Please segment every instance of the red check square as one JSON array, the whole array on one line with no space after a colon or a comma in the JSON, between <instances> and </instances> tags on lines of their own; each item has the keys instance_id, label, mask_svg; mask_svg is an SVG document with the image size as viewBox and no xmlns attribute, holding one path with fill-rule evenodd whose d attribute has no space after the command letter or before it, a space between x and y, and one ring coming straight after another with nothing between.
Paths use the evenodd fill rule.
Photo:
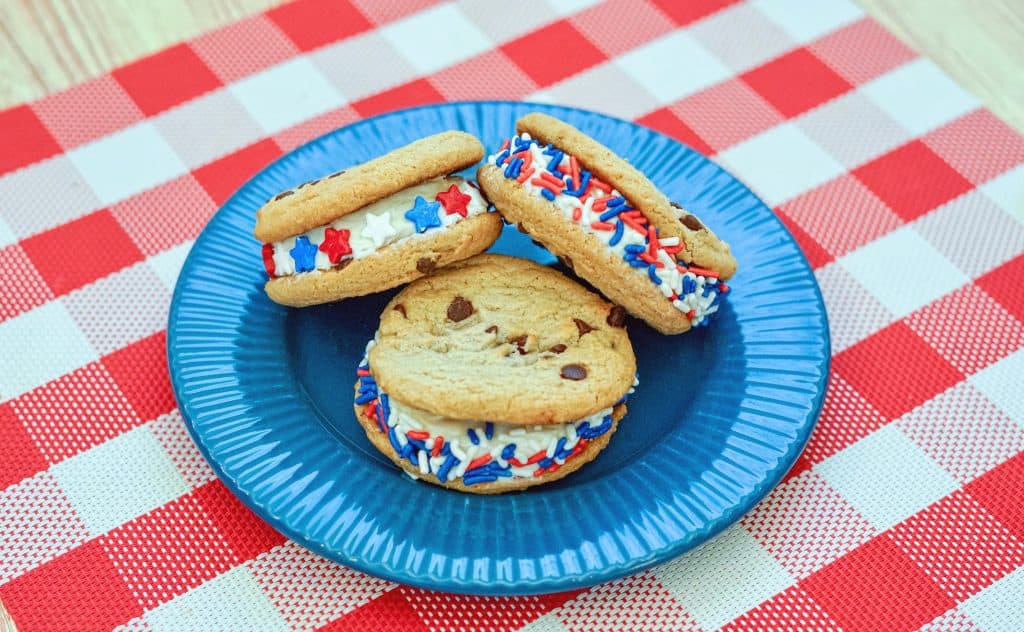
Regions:
<instances>
[{"instance_id":1,"label":"red check square","mask_svg":"<svg viewBox=\"0 0 1024 632\"><path fill-rule=\"evenodd\" d=\"M887 420L876 408L840 376L834 372L830 377L822 410L819 420L802 456L814 464L821 462L883 426Z\"/></svg>"},{"instance_id":2,"label":"red check square","mask_svg":"<svg viewBox=\"0 0 1024 632\"><path fill-rule=\"evenodd\" d=\"M206 517L193 495L186 495L118 527L101 538L102 543L127 583L145 609L149 610L180 595L242 562L233 552L214 524Z\"/></svg>"},{"instance_id":3,"label":"red check square","mask_svg":"<svg viewBox=\"0 0 1024 632\"><path fill-rule=\"evenodd\" d=\"M373 27L370 21L354 6L346 0L299 0L269 10L266 14L302 51L309 51L333 42L363 32Z\"/></svg>"},{"instance_id":4,"label":"red check square","mask_svg":"<svg viewBox=\"0 0 1024 632\"><path fill-rule=\"evenodd\" d=\"M385 112L430 103L444 102L446 98L427 80L421 78L352 103L352 108L363 117L368 117Z\"/></svg>"},{"instance_id":5,"label":"red check square","mask_svg":"<svg viewBox=\"0 0 1024 632\"><path fill-rule=\"evenodd\" d=\"M100 363L91 363L31 391L13 401L11 406L50 463L56 463L89 449L139 425L144 421L138 417L112 377Z\"/></svg>"},{"instance_id":6,"label":"red check square","mask_svg":"<svg viewBox=\"0 0 1024 632\"><path fill-rule=\"evenodd\" d=\"M32 438L26 431L10 404L0 404L0 491L47 468L49 464L39 450Z\"/></svg>"},{"instance_id":7,"label":"red check square","mask_svg":"<svg viewBox=\"0 0 1024 632\"><path fill-rule=\"evenodd\" d=\"M561 20L505 44L500 49L532 79L541 87L550 85L600 63L606 60L605 54L596 47L568 21Z\"/></svg>"},{"instance_id":8,"label":"red check square","mask_svg":"<svg viewBox=\"0 0 1024 632\"><path fill-rule=\"evenodd\" d=\"M148 117L222 86L221 81L187 44L179 44L129 64L111 73Z\"/></svg>"},{"instance_id":9,"label":"red check square","mask_svg":"<svg viewBox=\"0 0 1024 632\"><path fill-rule=\"evenodd\" d=\"M191 43L192 47L211 69L226 83L237 81L254 73L295 57L298 51L295 46L265 14L258 14L233 23L200 36ZM244 55L237 52L244 49Z\"/></svg>"},{"instance_id":10,"label":"red check square","mask_svg":"<svg viewBox=\"0 0 1024 632\"><path fill-rule=\"evenodd\" d=\"M1024 564L1024 545L972 498L962 491L957 491L910 518L890 531L890 536L935 582L958 601L968 598Z\"/></svg>"},{"instance_id":11,"label":"red check square","mask_svg":"<svg viewBox=\"0 0 1024 632\"><path fill-rule=\"evenodd\" d=\"M216 210L217 206L195 178L188 173L181 177L148 190L113 205L110 209L111 213L145 255L152 256L185 241L196 237ZM174 209L173 213L155 213L153 209Z\"/></svg>"},{"instance_id":12,"label":"red check square","mask_svg":"<svg viewBox=\"0 0 1024 632\"><path fill-rule=\"evenodd\" d=\"M60 296L143 259L142 253L117 222L108 210L104 209L23 240L22 247L54 294Z\"/></svg>"},{"instance_id":13,"label":"red check square","mask_svg":"<svg viewBox=\"0 0 1024 632\"><path fill-rule=\"evenodd\" d=\"M962 380L963 376L902 321L892 324L833 357L833 371L849 383L889 420L895 419Z\"/></svg>"},{"instance_id":14,"label":"red check square","mask_svg":"<svg viewBox=\"0 0 1024 632\"><path fill-rule=\"evenodd\" d=\"M834 257L797 223L780 210L776 210L776 214L793 236L802 251L813 269L818 269L833 261Z\"/></svg>"},{"instance_id":15,"label":"red check square","mask_svg":"<svg viewBox=\"0 0 1024 632\"><path fill-rule=\"evenodd\" d=\"M516 630L565 602L569 597L562 593L540 597L533 596L519 597L489 597L484 601L485 607L481 608L475 607L481 600L477 597L442 593L404 586L399 588L414 611L427 614L424 619L445 622L438 627L446 629L467 630L493 629Z\"/></svg>"},{"instance_id":16,"label":"red check square","mask_svg":"<svg viewBox=\"0 0 1024 632\"><path fill-rule=\"evenodd\" d=\"M1021 483L1024 479L1024 453L1020 453L966 485L963 489L1003 526L1019 539L1024 540L1024 504L1020 497Z\"/></svg>"},{"instance_id":17,"label":"red check square","mask_svg":"<svg viewBox=\"0 0 1024 632\"><path fill-rule=\"evenodd\" d=\"M40 305L54 298L53 293L20 245L14 244L0 250L0 288L5 288L0 293L0 322Z\"/></svg>"},{"instance_id":18,"label":"red check square","mask_svg":"<svg viewBox=\"0 0 1024 632\"><path fill-rule=\"evenodd\" d=\"M923 136L922 140L957 171L976 184L981 184L1003 173L1024 162L1024 137L987 110L979 109Z\"/></svg>"},{"instance_id":19,"label":"red check square","mask_svg":"<svg viewBox=\"0 0 1024 632\"><path fill-rule=\"evenodd\" d=\"M987 273L978 279L976 283L999 303L1019 321L1024 322L1024 268L1024 255L1022 255Z\"/></svg>"},{"instance_id":20,"label":"red check square","mask_svg":"<svg viewBox=\"0 0 1024 632\"><path fill-rule=\"evenodd\" d=\"M800 48L773 60L742 75L741 79L749 85L786 117L794 117L823 103L851 89L851 85L806 48Z\"/></svg>"},{"instance_id":21,"label":"red check square","mask_svg":"<svg viewBox=\"0 0 1024 632\"><path fill-rule=\"evenodd\" d=\"M687 145L705 155L711 155L715 153L712 147L674 113L669 108L660 108L638 119L637 122L669 136Z\"/></svg>"},{"instance_id":22,"label":"red check square","mask_svg":"<svg viewBox=\"0 0 1024 632\"><path fill-rule=\"evenodd\" d=\"M166 355L166 332L160 332L129 345L104 357L101 361L140 419L148 421L173 410L176 406L168 375Z\"/></svg>"},{"instance_id":23,"label":"red check square","mask_svg":"<svg viewBox=\"0 0 1024 632\"><path fill-rule=\"evenodd\" d=\"M221 205L245 182L253 176L256 172L281 155L281 149L272 139L264 139L208 164L192 173L217 205Z\"/></svg>"},{"instance_id":24,"label":"red check square","mask_svg":"<svg viewBox=\"0 0 1024 632\"><path fill-rule=\"evenodd\" d=\"M971 189L973 185L918 139L896 149L854 170L853 174L905 221L910 221Z\"/></svg>"},{"instance_id":25,"label":"red check square","mask_svg":"<svg viewBox=\"0 0 1024 632\"><path fill-rule=\"evenodd\" d=\"M885 535L880 535L800 583L801 587L844 629L886 632L902 632L916 629L954 606L956 602L936 585L915 562L904 553Z\"/></svg>"},{"instance_id":26,"label":"red check square","mask_svg":"<svg viewBox=\"0 0 1024 632\"><path fill-rule=\"evenodd\" d=\"M98 540L92 540L0 587L0 598L20 630L74 630L78 632L107 631L142 614L142 609L126 584L120 576Z\"/></svg>"},{"instance_id":27,"label":"red check square","mask_svg":"<svg viewBox=\"0 0 1024 632\"><path fill-rule=\"evenodd\" d=\"M832 630L839 629L839 625L799 586L792 586L742 615L721 629L726 632L761 632L767 630Z\"/></svg>"},{"instance_id":28,"label":"red check square","mask_svg":"<svg viewBox=\"0 0 1024 632\"><path fill-rule=\"evenodd\" d=\"M537 89L537 85L501 51L493 50L441 70L429 78L431 83L449 100L462 100L492 98L520 100Z\"/></svg>"},{"instance_id":29,"label":"red check square","mask_svg":"<svg viewBox=\"0 0 1024 632\"><path fill-rule=\"evenodd\" d=\"M717 12L737 2L737 0L651 0L651 2L674 21L677 26L684 26Z\"/></svg>"},{"instance_id":30,"label":"red check square","mask_svg":"<svg viewBox=\"0 0 1024 632\"><path fill-rule=\"evenodd\" d=\"M33 109L65 150L73 148L118 131L143 119L143 115L136 104L117 81L111 75L105 75L45 97L33 105Z\"/></svg>"},{"instance_id":31,"label":"red check square","mask_svg":"<svg viewBox=\"0 0 1024 632\"><path fill-rule=\"evenodd\" d=\"M194 496L203 509L205 514L216 526L218 531L229 543L232 551L242 560L251 559L262 553L285 542L285 537L276 531L268 524L258 517L230 492L219 479L204 485L195 491Z\"/></svg>"},{"instance_id":32,"label":"red check square","mask_svg":"<svg viewBox=\"0 0 1024 632\"><path fill-rule=\"evenodd\" d=\"M724 81L686 98L670 106L671 111L692 127L719 152L783 122L783 116L745 83L735 78Z\"/></svg>"},{"instance_id":33,"label":"red check square","mask_svg":"<svg viewBox=\"0 0 1024 632\"><path fill-rule=\"evenodd\" d=\"M811 51L852 84L859 86L917 57L916 53L875 20L866 18L838 30L812 43L808 47Z\"/></svg>"},{"instance_id":34,"label":"red check square","mask_svg":"<svg viewBox=\"0 0 1024 632\"><path fill-rule=\"evenodd\" d=\"M0 175L44 159L61 152L61 148L56 140L33 110L25 104L0 111L0 129L4 130L4 149L0 154Z\"/></svg>"},{"instance_id":35,"label":"red check square","mask_svg":"<svg viewBox=\"0 0 1024 632\"><path fill-rule=\"evenodd\" d=\"M610 0L588 9L572 17L571 21L576 28L585 35L609 56L614 57L657 38L673 29L673 23L662 13L646 2L637 2L633 0Z\"/></svg>"}]
</instances>

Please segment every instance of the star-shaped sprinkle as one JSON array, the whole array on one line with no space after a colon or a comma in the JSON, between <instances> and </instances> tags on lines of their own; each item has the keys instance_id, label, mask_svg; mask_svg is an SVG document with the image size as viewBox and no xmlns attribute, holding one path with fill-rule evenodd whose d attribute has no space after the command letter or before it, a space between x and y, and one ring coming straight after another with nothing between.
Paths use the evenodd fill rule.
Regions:
<instances>
[{"instance_id":1,"label":"star-shaped sprinkle","mask_svg":"<svg viewBox=\"0 0 1024 632\"><path fill-rule=\"evenodd\" d=\"M421 196L416 196L413 208L407 211L404 215L406 219L415 224L416 232L423 233L429 228L443 226L438 214L441 205L437 202L428 202Z\"/></svg>"},{"instance_id":2,"label":"star-shaped sprinkle","mask_svg":"<svg viewBox=\"0 0 1024 632\"><path fill-rule=\"evenodd\" d=\"M337 265L343 256L352 254L352 249L349 243L350 235L350 231L346 229L336 230L331 227L326 228L323 242L319 245L319 250L325 253L328 257L332 265Z\"/></svg>"},{"instance_id":3,"label":"star-shaped sprinkle","mask_svg":"<svg viewBox=\"0 0 1024 632\"><path fill-rule=\"evenodd\" d=\"M442 203L448 215L457 213L463 217L467 217L467 205L472 199L470 195L462 193L456 184L452 184L447 192L439 192L436 197L436 200Z\"/></svg>"},{"instance_id":4,"label":"star-shaped sprinkle","mask_svg":"<svg viewBox=\"0 0 1024 632\"><path fill-rule=\"evenodd\" d=\"M294 247L289 252L295 263L295 268L296 272L303 272L310 271L315 269L315 258L317 251L317 247L311 243L306 236L300 236L296 238Z\"/></svg>"},{"instance_id":5,"label":"star-shaped sprinkle","mask_svg":"<svg viewBox=\"0 0 1024 632\"><path fill-rule=\"evenodd\" d=\"M390 215L386 210L378 215L368 212L366 215L366 223L360 234L373 242L375 247L379 248L386 242L388 238L397 234L397 232L391 224Z\"/></svg>"}]
</instances>

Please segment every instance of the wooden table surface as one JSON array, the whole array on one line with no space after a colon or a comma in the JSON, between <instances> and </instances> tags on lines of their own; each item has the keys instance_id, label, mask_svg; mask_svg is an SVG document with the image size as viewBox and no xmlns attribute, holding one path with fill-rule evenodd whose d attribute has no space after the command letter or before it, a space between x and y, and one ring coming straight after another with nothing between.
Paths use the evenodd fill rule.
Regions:
<instances>
[{"instance_id":1,"label":"wooden table surface","mask_svg":"<svg viewBox=\"0 0 1024 632\"><path fill-rule=\"evenodd\" d=\"M29 0L0 0L0 108L14 105L81 82L148 53L276 4L278 0ZM1023 133L1024 127L1024 0L858 0L864 9L912 47L931 58L997 114Z\"/></svg>"}]
</instances>

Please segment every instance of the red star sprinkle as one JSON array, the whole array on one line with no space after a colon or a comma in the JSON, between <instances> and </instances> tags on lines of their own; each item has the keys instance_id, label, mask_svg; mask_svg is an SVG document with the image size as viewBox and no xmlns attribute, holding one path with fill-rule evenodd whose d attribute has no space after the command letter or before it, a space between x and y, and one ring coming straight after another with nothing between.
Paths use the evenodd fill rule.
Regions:
<instances>
[{"instance_id":1,"label":"red star sprinkle","mask_svg":"<svg viewBox=\"0 0 1024 632\"><path fill-rule=\"evenodd\" d=\"M327 254L332 265L338 264L343 256L351 254L352 250L349 243L350 231L346 229L336 230L332 228L327 228L323 242L319 245L319 250Z\"/></svg>"},{"instance_id":2,"label":"red star sprinkle","mask_svg":"<svg viewBox=\"0 0 1024 632\"><path fill-rule=\"evenodd\" d=\"M448 215L458 213L463 217L467 217L467 206L472 197L460 191L457 185L452 184L447 192L439 192L436 196L436 200L442 203Z\"/></svg>"},{"instance_id":3,"label":"red star sprinkle","mask_svg":"<svg viewBox=\"0 0 1024 632\"><path fill-rule=\"evenodd\" d=\"M271 279L276 278L275 271L275 263L273 257L273 245L268 243L262 246L262 257L266 271Z\"/></svg>"}]
</instances>

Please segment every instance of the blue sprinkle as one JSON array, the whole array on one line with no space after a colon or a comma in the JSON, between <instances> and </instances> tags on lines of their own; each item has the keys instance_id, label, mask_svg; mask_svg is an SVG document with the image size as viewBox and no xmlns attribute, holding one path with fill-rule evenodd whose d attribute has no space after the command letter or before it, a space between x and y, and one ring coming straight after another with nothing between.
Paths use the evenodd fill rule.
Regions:
<instances>
[{"instance_id":1,"label":"blue sprinkle","mask_svg":"<svg viewBox=\"0 0 1024 632\"><path fill-rule=\"evenodd\" d=\"M517 178L520 174L521 167L523 164L523 159L516 157L511 160L505 168L504 175L507 178Z\"/></svg>"},{"instance_id":2,"label":"blue sprinkle","mask_svg":"<svg viewBox=\"0 0 1024 632\"><path fill-rule=\"evenodd\" d=\"M555 463L551 457L546 457L537 462L538 467L545 469L549 467Z\"/></svg>"},{"instance_id":3,"label":"blue sprinkle","mask_svg":"<svg viewBox=\"0 0 1024 632\"><path fill-rule=\"evenodd\" d=\"M612 236L609 241L609 245L614 247L620 242L623 236L624 230L624 224L620 219L616 224L615 230Z\"/></svg>"},{"instance_id":4,"label":"blue sprinkle","mask_svg":"<svg viewBox=\"0 0 1024 632\"><path fill-rule=\"evenodd\" d=\"M409 458L412 453L413 455L415 448L411 443L406 443L400 450L398 454L401 459Z\"/></svg>"},{"instance_id":5,"label":"blue sprinkle","mask_svg":"<svg viewBox=\"0 0 1024 632\"><path fill-rule=\"evenodd\" d=\"M599 216L600 221L605 222L612 218L617 216L620 213L627 209L621 205L615 207L611 207Z\"/></svg>"},{"instance_id":6,"label":"blue sprinkle","mask_svg":"<svg viewBox=\"0 0 1024 632\"><path fill-rule=\"evenodd\" d=\"M404 458L407 458L413 466L418 466L418 461L417 450L411 449L409 454ZM412 444L407 444L410 448Z\"/></svg>"},{"instance_id":7,"label":"blue sprinkle","mask_svg":"<svg viewBox=\"0 0 1024 632\"><path fill-rule=\"evenodd\" d=\"M644 246L637 244L633 244L623 247L626 252L639 254L646 251L646 248Z\"/></svg>"},{"instance_id":8,"label":"blue sprinkle","mask_svg":"<svg viewBox=\"0 0 1024 632\"><path fill-rule=\"evenodd\" d=\"M469 438L474 445L479 445L479 440L478 436L473 428L467 429L467 434Z\"/></svg>"},{"instance_id":9,"label":"blue sprinkle","mask_svg":"<svg viewBox=\"0 0 1024 632\"><path fill-rule=\"evenodd\" d=\"M658 285L662 284L662 280L656 275L657 268L655 264L651 264L648 268L648 275L652 282Z\"/></svg>"},{"instance_id":10,"label":"blue sprinkle","mask_svg":"<svg viewBox=\"0 0 1024 632\"><path fill-rule=\"evenodd\" d=\"M388 434L388 438L392 446L396 453L400 453L403 448L399 442L394 427L390 427Z\"/></svg>"},{"instance_id":11,"label":"blue sprinkle","mask_svg":"<svg viewBox=\"0 0 1024 632\"><path fill-rule=\"evenodd\" d=\"M693 294L696 290L696 281L690 277L684 276L682 285L683 295Z\"/></svg>"},{"instance_id":12,"label":"blue sprinkle","mask_svg":"<svg viewBox=\"0 0 1024 632\"><path fill-rule=\"evenodd\" d=\"M648 265L647 263L641 260L637 259L632 259L627 262L633 267L647 267Z\"/></svg>"},{"instance_id":13,"label":"blue sprinkle","mask_svg":"<svg viewBox=\"0 0 1024 632\"><path fill-rule=\"evenodd\" d=\"M590 172L583 169L580 170L580 181L578 188L574 190L566 189L565 193L570 196L579 197L587 190L591 176Z\"/></svg>"},{"instance_id":14,"label":"blue sprinkle","mask_svg":"<svg viewBox=\"0 0 1024 632\"><path fill-rule=\"evenodd\" d=\"M493 423L488 421L489 422L485 422L485 435L488 440L492 439L493 435Z\"/></svg>"},{"instance_id":15,"label":"blue sprinkle","mask_svg":"<svg viewBox=\"0 0 1024 632\"><path fill-rule=\"evenodd\" d=\"M380 406L382 409L383 416L379 419L383 419L385 423L386 423L390 415L390 410L389 399L386 394L380 394Z\"/></svg>"},{"instance_id":16,"label":"blue sprinkle","mask_svg":"<svg viewBox=\"0 0 1024 632\"><path fill-rule=\"evenodd\" d=\"M377 395L376 392L368 392L361 395L354 400L357 405L362 405L366 404L375 399Z\"/></svg>"},{"instance_id":17,"label":"blue sprinkle","mask_svg":"<svg viewBox=\"0 0 1024 632\"><path fill-rule=\"evenodd\" d=\"M468 486L482 483L493 482L497 480L497 476L493 475L479 475L471 476L467 475L463 477L463 483Z\"/></svg>"},{"instance_id":18,"label":"blue sprinkle","mask_svg":"<svg viewBox=\"0 0 1024 632\"><path fill-rule=\"evenodd\" d=\"M527 140L517 136L513 140L517 152L523 149L529 148L529 147L537 142L535 139L531 139Z\"/></svg>"},{"instance_id":19,"label":"blue sprinkle","mask_svg":"<svg viewBox=\"0 0 1024 632\"><path fill-rule=\"evenodd\" d=\"M561 437L556 444L554 453L556 457L564 450L565 444L568 438L564 437Z\"/></svg>"},{"instance_id":20,"label":"blue sprinkle","mask_svg":"<svg viewBox=\"0 0 1024 632\"><path fill-rule=\"evenodd\" d=\"M420 450L427 450L426 444L423 440L415 439L406 436L408 443L414 446Z\"/></svg>"},{"instance_id":21,"label":"blue sprinkle","mask_svg":"<svg viewBox=\"0 0 1024 632\"><path fill-rule=\"evenodd\" d=\"M450 442L445 442L442 447L440 451L440 455L447 456L451 454Z\"/></svg>"},{"instance_id":22,"label":"blue sprinkle","mask_svg":"<svg viewBox=\"0 0 1024 632\"><path fill-rule=\"evenodd\" d=\"M447 476L451 468L459 463L459 460L454 455L448 454L446 459L438 469L436 474L441 483L446 482Z\"/></svg>"},{"instance_id":23,"label":"blue sprinkle","mask_svg":"<svg viewBox=\"0 0 1024 632\"><path fill-rule=\"evenodd\" d=\"M375 384L361 384L359 388L359 394L361 395L365 394L369 392L373 392L376 394L377 389Z\"/></svg>"},{"instance_id":24,"label":"blue sprinkle","mask_svg":"<svg viewBox=\"0 0 1024 632\"><path fill-rule=\"evenodd\" d=\"M564 155L561 151L555 150L555 153L551 154L553 156L546 167L549 172L555 173L564 156Z\"/></svg>"},{"instance_id":25,"label":"blue sprinkle","mask_svg":"<svg viewBox=\"0 0 1024 632\"><path fill-rule=\"evenodd\" d=\"M516 444L514 443L506 445L501 454L502 459L507 460L513 458L516 448Z\"/></svg>"},{"instance_id":26,"label":"blue sprinkle","mask_svg":"<svg viewBox=\"0 0 1024 632\"><path fill-rule=\"evenodd\" d=\"M294 246L289 252L294 261L296 272L312 271L315 267L315 257L318 249L317 246L312 244L306 236L300 236L296 238Z\"/></svg>"},{"instance_id":27,"label":"blue sprinkle","mask_svg":"<svg viewBox=\"0 0 1024 632\"><path fill-rule=\"evenodd\" d=\"M584 433L588 432L590 427L590 422L585 420L582 424L577 427L577 434L580 436L584 436Z\"/></svg>"},{"instance_id":28,"label":"blue sprinkle","mask_svg":"<svg viewBox=\"0 0 1024 632\"><path fill-rule=\"evenodd\" d=\"M616 197L612 198L607 202L607 207L616 207L625 204L625 198L620 196Z\"/></svg>"},{"instance_id":29,"label":"blue sprinkle","mask_svg":"<svg viewBox=\"0 0 1024 632\"><path fill-rule=\"evenodd\" d=\"M508 148L497 156L495 164L500 167L508 158L510 153Z\"/></svg>"},{"instance_id":30,"label":"blue sprinkle","mask_svg":"<svg viewBox=\"0 0 1024 632\"><path fill-rule=\"evenodd\" d=\"M541 195L550 201L554 201L555 197L555 195L549 190L545 188L541 188Z\"/></svg>"}]
</instances>

